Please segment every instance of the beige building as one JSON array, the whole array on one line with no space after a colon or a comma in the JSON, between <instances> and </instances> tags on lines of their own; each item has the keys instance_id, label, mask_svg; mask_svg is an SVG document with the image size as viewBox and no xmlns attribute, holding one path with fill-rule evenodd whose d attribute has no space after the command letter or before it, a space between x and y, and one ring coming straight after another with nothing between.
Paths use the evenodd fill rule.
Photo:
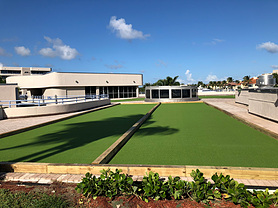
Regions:
<instances>
[{"instance_id":1,"label":"beige building","mask_svg":"<svg viewBox=\"0 0 278 208\"><path fill-rule=\"evenodd\" d=\"M28 75L39 75L48 73L52 71L52 69L50 68L32 67L0 67L0 76L5 79L10 76L21 75L23 76Z\"/></svg>"},{"instance_id":2,"label":"beige building","mask_svg":"<svg viewBox=\"0 0 278 208\"><path fill-rule=\"evenodd\" d=\"M20 99L18 97L18 88L17 84L0 84L0 101L7 100L16 100ZM1 106L1 102L0 104Z\"/></svg>"},{"instance_id":3,"label":"beige building","mask_svg":"<svg viewBox=\"0 0 278 208\"><path fill-rule=\"evenodd\" d=\"M18 86L21 90L23 94L29 97L34 96L54 96L65 97L81 95L83 96L88 95L95 95L108 94L110 98L120 98L139 97L139 91L138 87L143 84L143 78L142 74L125 74L103 73L72 73L56 72L52 72L44 75L30 76L12 76L7 78L6 81L7 83L18 84Z\"/></svg>"}]
</instances>

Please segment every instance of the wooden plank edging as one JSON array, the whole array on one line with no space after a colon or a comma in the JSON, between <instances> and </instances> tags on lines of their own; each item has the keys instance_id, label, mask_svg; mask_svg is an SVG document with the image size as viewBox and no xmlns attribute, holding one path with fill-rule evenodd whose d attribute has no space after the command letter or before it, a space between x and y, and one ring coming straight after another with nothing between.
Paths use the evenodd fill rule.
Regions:
<instances>
[{"instance_id":1,"label":"wooden plank edging","mask_svg":"<svg viewBox=\"0 0 278 208\"><path fill-rule=\"evenodd\" d=\"M169 166L163 165L130 165L101 164L76 164L44 163L40 163L20 162L16 163L10 162L0 162L0 172L9 172L32 173L61 174L85 174L89 172L95 175L99 175L101 170L110 168L113 172L116 169L121 169L123 173L134 176L143 176L147 173L151 171L156 172L162 177L175 176L186 177L190 177L190 173L194 170L198 169L204 173L204 177L209 178L215 173L229 175L233 178L240 179L249 179L272 180L278 180L278 168L264 168L242 167L233 167L211 166L181 166L173 165Z\"/></svg>"},{"instance_id":2,"label":"wooden plank edging","mask_svg":"<svg viewBox=\"0 0 278 208\"><path fill-rule=\"evenodd\" d=\"M131 137L140 127L150 116L160 105L162 103L158 103L157 105L153 107L150 111L139 120L127 131L116 141L107 149L97 158L91 163L93 164L104 164L110 161L116 154L125 144Z\"/></svg>"}]
</instances>

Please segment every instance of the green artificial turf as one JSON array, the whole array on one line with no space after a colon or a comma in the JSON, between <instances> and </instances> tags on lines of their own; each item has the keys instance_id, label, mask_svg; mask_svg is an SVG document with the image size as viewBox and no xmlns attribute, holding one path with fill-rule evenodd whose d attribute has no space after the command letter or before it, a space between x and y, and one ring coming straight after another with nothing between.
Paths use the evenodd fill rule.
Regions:
<instances>
[{"instance_id":1,"label":"green artificial turf","mask_svg":"<svg viewBox=\"0 0 278 208\"><path fill-rule=\"evenodd\" d=\"M128 99L116 100L111 100L111 102L123 102L136 101L143 101L146 99L144 98L136 98L132 99Z\"/></svg>"},{"instance_id":2,"label":"green artificial turf","mask_svg":"<svg viewBox=\"0 0 278 208\"><path fill-rule=\"evenodd\" d=\"M213 166L269 167L278 168L278 141L232 118L220 111L203 103L177 104L163 104L153 113L151 118L147 120L128 142L109 163L112 164L141 164L164 165L190 165Z\"/></svg>"},{"instance_id":3,"label":"green artificial turf","mask_svg":"<svg viewBox=\"0 0 278 208\"><path fill-rule=\"evenodd\" d=\"M6 137L0 139L0 161L21 162L25 161L30 162L68 163L91 163L103 152L111 145L137 121L149 111L154 105L152 104L147 104L143 105L120 105L97 111L85 114L69 119L14 135Z\"/></svg>"},{"instance_id":4,"label":"green artificial turf","mask_svg":"<svg viewBox=\"0 0 278 208\"><path fill-rule=\"evenodd\" d=\"M197 96L201 99L208 98L235 98L235 95L210 95L206 96Z\"/></svg>"}]
</instances>

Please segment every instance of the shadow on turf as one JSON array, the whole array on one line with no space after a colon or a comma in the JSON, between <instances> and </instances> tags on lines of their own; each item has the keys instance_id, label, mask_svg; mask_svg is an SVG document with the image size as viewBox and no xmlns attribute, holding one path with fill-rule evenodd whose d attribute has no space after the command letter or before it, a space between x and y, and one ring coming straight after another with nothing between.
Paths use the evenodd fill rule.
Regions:
<instances>
[{"instance_id":1,"label":"shadow on turf","mask_svg":"<svg viewBox=\"0 0 278 208\"><path fill-rule=\"evenodd\" d=\"M91 121L79 123L75 123L67 124L65 130L42 135L37 137L35 142L29 143L7 148L1 148L0 151L7 150L16 150L20 148L27 147L33 149L40 146L49 145L53 144L53 147L14 159L6 162L19 162L23 161L28 162L37 162L41 160L62 152L72 149L77 148L101 139L104 138L113 136L118 138L126 131L137 121L145 115L142 114L133 115L124 117L112 117L107 119L96 121ZM144 128L144 133L139 133L144 135L146 134L150 135L155 134L173 134L179 130L167 127L158 126L156 127ZM150 120L147 120L144 125L148 125L155 122ZM94 157L89 160L93 161ZM113 143L111 143L107 148ZM104 151L105 149L101 150Z\"/></svg>"}]
</instances>

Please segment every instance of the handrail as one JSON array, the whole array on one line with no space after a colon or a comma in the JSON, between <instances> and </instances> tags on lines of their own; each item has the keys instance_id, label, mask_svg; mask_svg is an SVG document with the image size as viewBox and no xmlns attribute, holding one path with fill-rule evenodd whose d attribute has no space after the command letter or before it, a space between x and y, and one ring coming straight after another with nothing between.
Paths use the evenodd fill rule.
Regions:
<instances>
[{"instance_id":1,"label":"handrail","mask_svg":"<svg viewBox=\"0 0 278 208\"><path fill-rule=\"evenodd\" d=\"M89 99L95 100L96 98L97 100L104 99L109 99L109 95L107 94L103 94L99 95L95 95L75 96L65 97L51 96L47 96L46 100L44 97L40 98L35 98L37 97L33 96L32 99L10 100L0 100L0 105L4 106L8 106L10 108L13 106L19 107L22 106L44 106L48 104L64 104L70 102L77 102L84 101L84 102Z\"/></svg>"}]
</instances>

